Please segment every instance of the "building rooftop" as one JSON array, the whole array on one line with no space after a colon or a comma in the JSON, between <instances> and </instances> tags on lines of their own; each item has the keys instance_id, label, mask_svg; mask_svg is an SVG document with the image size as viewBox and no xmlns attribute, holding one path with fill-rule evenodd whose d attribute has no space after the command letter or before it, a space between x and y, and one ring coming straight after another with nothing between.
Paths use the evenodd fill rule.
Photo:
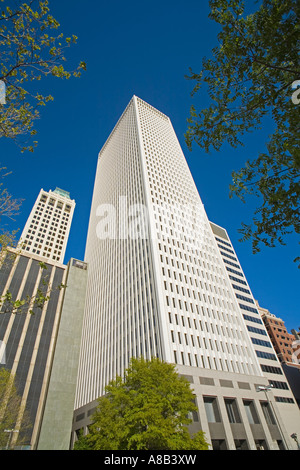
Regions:
<instances>
[{"instance_id":1,"label":"building rooftop","mask_svg":"<svg viewBox=\"0 0 300 470\"><path fill-rule=\"evenodd\" d=\"M69 199L70 199L70 193L57 187L56 188L53 192Z\"/></svg>"}]
</instances>

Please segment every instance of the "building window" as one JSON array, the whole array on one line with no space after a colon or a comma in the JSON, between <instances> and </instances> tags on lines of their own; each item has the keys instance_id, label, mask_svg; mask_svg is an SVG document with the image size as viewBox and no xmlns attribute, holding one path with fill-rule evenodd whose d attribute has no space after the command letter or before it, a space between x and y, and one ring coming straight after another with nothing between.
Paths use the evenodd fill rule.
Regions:
<instances>
[{"instance_id":1,"label":"building window","mask_svg":"<svg viewBox=\"0 0 300 470\"><path fill-rule=\"evenodd\" d=\"M261 351L257 351L257 350L255 351L257 356L261 358L277 361L277 360L276 356L270 353L268 353Z\"/></svg>"},{"instance_id":2,"label":"building window","mask_svg":"<svg viewBox=\"0 0 300 470\"><path fill-rule=\"evenodd\" d=\"M272 347L271 343L267 342L269 341L264 341L260 339L252 337L251 339L253 344L259 345L262 346L271 348Z\"/></svg>"},{"instance_id":3,"label":"building window","mask_svg":"<svg viewBox=\"0 0 300 470\"><path fill-rule=\"evenodd\" d=\"M284 382L271 380L269 381L272 386L273 384L273 387L279 389L283 389L288 390L288 386L286 382Z\"/></svg>"},{"instance_id":4,"label":"building window","mask_svg":"<svg viewBox=\"0 0 300 470\"><path fill-rule=\"evenodd\" d=\"M278 367L275 367L261 364L261 368L263 372L272 373L276 374L283 375L283 374L282 370Z\"/></svg>"},{"instance_id":5,"label":"building window","mask_svg":"<svg viewBox=\"0 0 300 470\"><path fill-rule=\"evenodd\" d=\"M272 411L268 402L261 402L261 406L264 414L264 416L268 425L276 425L276 422Z\"/></svg>"},{"instance_id":6,"label":"building window","mask_svg":"<svg viewBox=\"0 0 300 470\"><path fill-rule=\"evenodd\" d=\"M249 400L245 400L244 403L245 410L250 424L258 424L260 423L259 420L255 407L254 402Z\"/></svg>"},{"instance_id":7,"label":"building window","mask_svg":"<svg viewBox=\"0 0 300 470\"><path fill-rule=\"evenodd\" d=\"M221 440L216 439L212 439L211 444L212 442L212 449L215 450L227 450L227 446L226 441L225 439L219 439Z\"/></svg>"},{"instance_id":8,"label":"building window","mask_svg":"<svg viewBox=\"0 0 300 470\"><path fill-rule=\"evenodd\" d=\"M243 316L245 320L261 324L264 323L258 318L257 318L244 314L243 315Z\"/></svg>"},{"instance_id":9,"label":"building window","mask_svg":"<svg viewBox=\"0 0 300 470\"><path fill-rule=\"evenodd\" d=\"M235 399L224 399L225 404L229 421L231 423L241 423L241 421L238 409L237 404Z\"/></svg>"},{"instance_id":10,"label":"building window","mask_svg":"<svg viewBox=\"0 0 300 470\"><path fill-rule=\"evenodd\" d=\"M208 397L204 397L204 404L208 422L211 423L221 422L220 416L217 403L217 399L214 397L210 397L206 396Z\"/></svg>"},{"instance_id":11,"label":"building window","mask_svg":"<svg viewBox=\"0 0 300 470\"><path fill-rule=\"evenodd\" d=\"M291 398L287 397L282 397L276 396L275 399L276 402L285 403L293 404L294 402L295 401Z\"/></svg>"},{"instance_id":12,"label":"building window","mask_svg":"<svg viewBox=\"0 0 300 470\"><path fill-rule=\"evenodd\" d=\"M249 450L248 447L247 441L245 440L235 439L234 441L236 449L237 450Z\"/></svg>"}]
</instances>

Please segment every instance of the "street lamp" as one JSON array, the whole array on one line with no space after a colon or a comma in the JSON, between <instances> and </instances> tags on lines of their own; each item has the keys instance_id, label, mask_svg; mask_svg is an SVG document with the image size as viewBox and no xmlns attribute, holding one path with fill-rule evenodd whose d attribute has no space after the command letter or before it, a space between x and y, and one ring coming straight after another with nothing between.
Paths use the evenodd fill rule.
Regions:
<instances>
[{"instance_id":1,"label":"street lamp","mask_svg":"<svg viewBox=\"0 0 300 470\"><path fill-rule=\"evenodd\" d=\"M266 386L261 385L257 386L256 390L257 392L262 391L266 391L264 392L270 391L273 387L273 385L271 384Z\"/></svg>"},{"instance_id":2,"label":"street lamp","mask_svg":"<svg viewBox=\"0 0 300 470\"><path fill-rule=\"evenodd\" d=\"M298 450L300 450L300 445L298 441L297 435L298 434L294 433L292 435L291 433L291 438L294 439L297 444Z\"/></svg>"},{"instance_id":3,"label":"street lamp","mask_svg":"<svg viewBox=\"0 0 300 470\"><path fill-rule=\"evenodd\" d=\"M273 387L273 385L271 384L269 385L265 385L267 386L261 385L257 386L256 390L257 392L264 391L267 399L268 404L273 413L274 418L278 428L281 436L285 444L287 450L289 448L285 439L278 419L274 408L270 400L269 401L268 393Z\"/></svg>"}]
</instances>

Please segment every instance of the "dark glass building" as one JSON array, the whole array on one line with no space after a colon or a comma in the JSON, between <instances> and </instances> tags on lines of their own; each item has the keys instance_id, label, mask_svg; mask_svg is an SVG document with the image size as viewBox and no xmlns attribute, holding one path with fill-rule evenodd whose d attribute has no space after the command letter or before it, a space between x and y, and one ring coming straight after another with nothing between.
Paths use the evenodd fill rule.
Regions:
<instances>
[{"instance_id":1,"label":"dark glass building","mask_svg":"<svg viewBox=\"0 0 300 470\"><path fill-rule=\"evenodd\" d=\"M43 423L49 392L54 388L50 378L55 374L55 384L59 383L60 396L56 392L55 407L59 412L63 422L48 423L49 433L56 435L63 430L65 439L69 440L72 421L77 368L77 358L81 332L80 321L84 298L86 264L71 258L67 266L24 251L11 250L5 255L0 268L0 294L1 298L0 331L0 339L3 350L1 367L5 367L14 375L18 394L22 401L15 424L8 437L9 447L17 448L21 442L22 448L37 449ZM24 305L13 311L12 301L4 300L5 293L10 293L12 300L25 300ZM47 420L56 413L46 412ZM64 346L68 350L68 354L63 350ZM26 420L25 435L24 428L25 415ZM63 390L67 383L68 391Z\"/></svg>"},{"instance_id":2,"label":"dark glass building","mask_svg":"<svg viewBox=\"0 0 300 470\"><path fill-rule=\"evenodd\" d=\"M1 304L0 327L0 338L5 348L5 364L1 364L12 372L15 377L18 395L22 397L22 406L18 418L22 422L22 409L26 409L31 423L30 430L27 428L25 444L30 445L37 431L35 425L38 421L37 418L42 412L51 366L53 349L58 328L64 289L58 288L66 279L66 266L61 264L48 262L44 264L43 259L30 254L16 254L8 252L0 269L0 288L1 296L9 292L14 300L26 300L25 304L17 310L13 311L11 302L5 301ZM38 306L34 303L34 299L40 295L47 299ZM12 437L11 445L19 438L15 433Z\"/></svg>"}]
</instances>

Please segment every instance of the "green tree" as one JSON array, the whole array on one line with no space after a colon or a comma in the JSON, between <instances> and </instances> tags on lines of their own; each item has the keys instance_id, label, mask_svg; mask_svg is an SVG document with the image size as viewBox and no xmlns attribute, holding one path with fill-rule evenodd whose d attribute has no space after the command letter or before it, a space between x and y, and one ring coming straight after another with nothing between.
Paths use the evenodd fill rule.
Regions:
<instances>
[{"instance_id":1,"label":"green tree","mask_svg":"<svg viewBox=\"0 0 300 470\"><path fill-rule=\"evenodd\" d=\"M45 96L38 92L31 83L47 77L70 78L71 76L80 77L81 71L87 68L83 61L72 71L66 70L64 66L66 60L64 51L77 41L76 35L64 38L62 33L56 35L52 32L56 30L61 26L58 22L50 13L49 4L47 0L40 1L32 0L26 3L19 0L0 0L0 5L2 9L0 13L0 54L1 58L0 71L1 96L0 105L0 137L12 138L24 151L26 149L32 151L37 142L32 140L36 132L34 128L35 120L40 117L40 106L44 106L48 101L53 100L52 94Z\"/></svg>"},{"instance_id":2,"label":"green tree","mask_svg":"<svg viewBox=\"0 0 300 470\"><path fill-rule=\"evenodd\" d=\"M19 210L23 200L19 199L13 198L11 194L8 191L6 187L4 189L2 180L10 174L5 167L0 167L0 221L2 226L2 218L5 217L12 219L19 214Z\"/></svg>"},{"instance_id":3,"label":"green tree","mask_svg":"<svg viewBox=\"0 0 300 470\"><path fill-rule=\"evenodd\" d=\"M33 315L35 309L42 310L44 306L50 299L52 292L66 288L65 284L61 283L50 288L49 283L49 276L46 272L48 268L45 262L39 262L41 273L41 277L39 287L34 291L32 295L24 295L20 298L15 298L9 290L8 290L0 295L0 314L29 314ZM7 249L6 257L10 259L13 262L22 251ZM0 268L5 267L6 258L3 259L2 267L0 263ZM10 262L8 260L8 266L10 266Z\"/></svg>"},{"instance_id":4,"label":"green tree","mask_svg":"<svg viewBox=\"0 0 300 470\"><path fill-rule=\"evenodd\" d=\"M0 264L7 251L7 247L9 246L13 247L15 244L15 239L16 231L10 232L5 229L5 223L3 223L3 218L11 219L14 220L14 217L19 214L19 210L23 200L14 198L12 196L4 186L2 180L11 173L7 172L5 167L0 167Z\"/></svg>"},{"instance_id":5,"label":"green tree","mask_svg":"<svg viewBox=\"0 0 300 470\"><path fill-rule=\"evenodd\" d=\"M11 374L9 370L5 369L4 367L0 367L0 448L10 448L12 443L16 440L18 445L26 444L26 434L32 427L29 416L29 414L22 404L22 400L17 389L15 376ZM17 432L17 439L14 433Z\"/></svg>"},{"instance_id":6,"label":"green tree","mask_svg":"<svg viewBox=\"0 0 300 470\"><path fill-rule=\"evenodd\" d=\"M192 437L188 430L188 426L191 422L190 414L197 409L194 401L194 397L188 381L176 373L174 365L165 363L156 358L149 360L132 358L123 380L119 376L106 387L106 395L100 398L97 410L93 417L93 423L90 427L90 432L87 436L79 438L74 447L75 450L89 449L94 450L207 450L208 446L201 430Z\"/></svg>"},{"instance_id":7,"label":"green tree","mask_svg":"<svg viewBox=\"0 0 300 470\"><path fill-rule=\"evenodd\" d=\"M211 99L211 105L197 113L194 104L191 108L187 131L185 135L187 145L191 150L193 141L208 153L211 149L219 151L224 142L235 148L243 144L243 136L265 126L267 121L272 123L272 134L266 137L266 150L246 161L242 170L232 172L232 183L230 187L230 196L237 195L245 203L250 194L256 196L259 201L253 215L252 221L243 222L240 230L243 240L252 240L253 253L260 251L262 245L273 247L279 243L284 245L287 233L300 233L299 203L300 199L300 134L299 129L300 91L294 88L300 85L300 5L298 0L260 0L257 10L250 14L245 13L244 3L240 0L210 0L210 18L219 25L218 44L212 51L212 57L203 59L200 73L194 73L191 69L188 78L194 82L192 97L204 86Z\"/></svg>"}]
</instances>

